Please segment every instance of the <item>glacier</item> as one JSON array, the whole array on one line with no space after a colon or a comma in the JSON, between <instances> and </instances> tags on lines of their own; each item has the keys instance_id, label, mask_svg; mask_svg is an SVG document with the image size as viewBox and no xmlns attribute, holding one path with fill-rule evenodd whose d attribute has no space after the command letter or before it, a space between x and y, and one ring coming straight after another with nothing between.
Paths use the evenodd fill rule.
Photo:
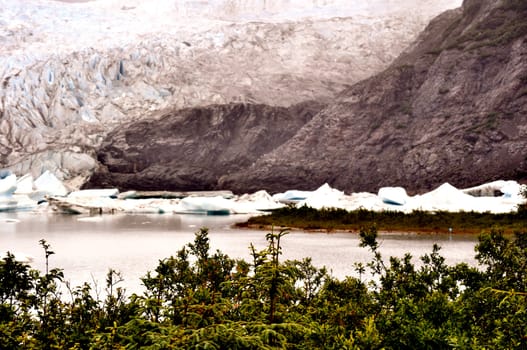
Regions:
<instances>
[{"instance_id":1,"label":"glacier","mask_svg":"<svg viewBox=\"0 0 527 350\"><path fill-rule=\"evenodd\" d=\"M210 0L206 1L162 0L151 2L135 0L98 0L85 2L40 0L0 0L0 82L0 167L8 168L18 175L30 173L35 179L48 170L69 186L79 188L98 165L96 152L106 134L125 123L145 118L154 119L165 109L243 102L287 106L308 100L328 101L347 86L382 70L411 43L432 17L445 10L459 6L462 0L323 0Z\"/></svg>"}]
</instances>

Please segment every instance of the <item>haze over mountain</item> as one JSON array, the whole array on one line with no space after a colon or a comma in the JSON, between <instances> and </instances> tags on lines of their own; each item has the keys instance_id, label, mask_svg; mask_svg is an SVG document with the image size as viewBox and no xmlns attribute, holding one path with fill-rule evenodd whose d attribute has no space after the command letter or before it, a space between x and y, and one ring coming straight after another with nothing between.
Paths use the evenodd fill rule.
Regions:
<instances>
[{"instance_id":1,"label":"haze over mountain","mask_svg":"<svg viewBox=\"0 0 527 350\"><path fill-rule=\"evenodd\" d=\"M47 169L78 187L99 166L96 154L107 133L135 120L155 120L166 111L205 106L237 102L266 104L282 111L307 100L316 101L315 106L332 101L339 92L354 83L386 68L400 52L412 42L430 19L442 10L459 5L459 1L376 0L367 2L342 0L306 1L219 0L213 1L140 1L104 0L71 3L39 0L18 1L0 0L0 82L0 167L7 167L20 174L31 172L35 177Z\"/></svg>"},{"instance_id":2,"label":"haze over mountain","mask_svg":"<svg viewBox=\"0 0 527 350\"><path fill-rule=\"evenodd\" d=\"M284 110L261 105L219 105L202 108L169 111L154 122L133 123L112 133L103 143L99 156L103 165L92 177L89 186L110 185L133 189L147 183L149 188L173 186L181 189L210 188L215 189L226 188L241 192L248 192L263 188L275 192L293 188L313 190L325 182L344 191L376 191L380 186L401 185L413 192L428 190L447 181L458 187L467 187L501 178L525 181L527 172L527 28L527 3L520 0L465 0L461 8L445 12L433 20L412 46L398 57L386 70L345 89L323 107L318 104L306 104ZM291 137L284 134L283 129L295 135Z\"/></svg>"}]
</instances>

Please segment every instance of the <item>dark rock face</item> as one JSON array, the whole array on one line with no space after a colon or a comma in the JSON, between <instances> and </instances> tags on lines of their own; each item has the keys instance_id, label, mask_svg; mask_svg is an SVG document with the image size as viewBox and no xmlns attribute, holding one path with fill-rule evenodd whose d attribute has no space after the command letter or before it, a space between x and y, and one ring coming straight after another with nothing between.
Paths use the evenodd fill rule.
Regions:
<instances>
[{"instance_id":1,"label":"dark rock face","mask_svg":"<svg viewBox=\"0 0 527 350\"><path fill-rule=\"evenodd\" d=\"M98 155L99 162L104 165L91 178L85 187L96 187L115 186L123 190L129 189L148 190L207 190L216 189L220 177L242 172L263 155L270 152L288 140L317 113L322 109L324 105L314 102L307 102L289 108L244 104L233 104L185 109L165 114L157 120L142 121L117 130L109 134Z\"/></svg>"},{"instance_id":2,"label":"dark rock face","mask_svg":"<svg viewBox=\"0 0 527 350\"><path fill-rule=\"evenodd\" d=\"M398 58L389 69L342 92L334 102L312 117L320 105L307 105L286 109L263 106L231 105L175 112L155 122L135 124L111 134L98 157L105 167L92 178L92 186L111 185L125 188L150 189L231 189L237 192L248 192L263 189L273 192L292 188L312 190L325 182L344 191L376 191L380 186L398 185L406 187L410 192L429 190L447 181L458 187L466 187L501 178L527 181L527 21L527 4L520 0L469 0L460 9L447 12L435 19L421 35L416 43Z\"/></svg>"}]
</instances>

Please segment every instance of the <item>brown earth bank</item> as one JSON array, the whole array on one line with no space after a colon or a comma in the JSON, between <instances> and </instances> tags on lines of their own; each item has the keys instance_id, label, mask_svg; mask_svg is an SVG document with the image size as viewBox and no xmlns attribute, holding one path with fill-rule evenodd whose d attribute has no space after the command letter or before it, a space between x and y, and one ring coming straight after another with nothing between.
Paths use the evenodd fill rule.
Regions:
<instances>
[{"instance_id":1,"label":"brown earth bank","mask_svg":"<svg viewBox=\"0 0 527 350\"><path fill-rule=\"evenodd\" d=\"M379 187L397 185L405 187L412 193L429 190L447 181L457 187L467 187L498 179L527 180L527 24L527 2L520 0L466 0L461 8L446 12L434 19L413 45L409 48L384 72L351 86L326 106L312 102L288 108L280 108L263 105L224 105L170 112L159 120L129 124L109 135L98 155L101 166L85 187L117 186L121 189L151 189L184 190L230 189L239 194L263 189L273 192L295 189L313 190L325 182L345 192L376 191Z\"/></svg>"}]
</instances>

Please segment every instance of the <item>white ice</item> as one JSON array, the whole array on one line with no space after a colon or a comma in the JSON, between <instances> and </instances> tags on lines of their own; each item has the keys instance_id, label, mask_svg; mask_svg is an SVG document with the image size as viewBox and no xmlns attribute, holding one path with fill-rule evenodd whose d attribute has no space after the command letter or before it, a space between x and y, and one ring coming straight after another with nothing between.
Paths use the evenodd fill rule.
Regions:
<instances>
[{"instance_id":1,"label":"white ice","mask_svg":"<svg viewBox=\"0 0 527 350\"><path fill-rule=\"evenodd\" d=\"M0 197L9 197L16 191L17 187L17 178L15 174L10 174L0 179Z\"/></svg>"},{"instance_id":2,"label":"white ice","mask_svg":"<svg viewBox=\"0 0 527 350\"><path fill-rule=\"evenodd\" d=\"M75 191L68 194L69 199L70 198L89 197L97 197L95 198L104 197L115 197L119 194L119 190L115 188L112 189L92 189Z\"/></svg>"},{"instance_id":3,"label":"white ice","mask_svg":"<svg viewBox=\"0 0 527 350\"><path fill-rule=\"evenodd\" d=\"M379 189L378 195L383 202L387 204L398 205L405 205L408 200L408 196L405 189L401 187L384 187Z\"/></svg>"},{"instance_id":4,"label":"white ice","mask_svg":"<svg viewBox=\"0 0 527 350\"><path fill-rule=\"evenodd\" d=\"M33 176L30 174L26 174L21 177L17 179L16 185L16 189L15 194L27 194L25 195L32 193L35 189L34 190L33 180Z\"/></svg>"},{"instance_id":5,"label":"white ice","mask_svg":"<svg viewBox=\"0 0 527 350\"><path fill-rule=\"evenodd\" d=\"M37 202L44 199L43 193L54 198L54 210L61 210L61 204L65 208L74 208L82 213L183 213L206 214L262 214L287 205L306 206L318 209L325 208L338 208L348 210L398 211L407 213L417 210L432 212L440 211L459 212L479 212L502 213L513 212L526 201L524 194L527 187L515 181L500 180L465 189L459 189L448 183L443 184L430 192L409 196L403 187L381 187L377 194L364 192L347 194L326 184L313 191L290 190L282 193L277 193L272 196L263 190L250 194L235 196L231 194L222 196L200 196L196 194L180 199L151 198L147 199L133 199L120 196L118 189L94 189L69 192L64 185L53 173L47 171L33 182L29 173L17 179L16 174L4 173L0 181L0 194L0 211L37 209ZM40 206L37 211L43 211Z\"/></svg>"},{"instance_id":6,"label":"white ice","mask_svg":"<svg viewBox=\"0 0 527 350\"><path fill-rule=\"evenodd\" d=\"M34 182L34 187L35 185L36 190L43 191L50 195L57 196L66 196L69 192L64 185L54 174L49 171L46 171L38 177Z\"/></svg>"}]
</instances>

